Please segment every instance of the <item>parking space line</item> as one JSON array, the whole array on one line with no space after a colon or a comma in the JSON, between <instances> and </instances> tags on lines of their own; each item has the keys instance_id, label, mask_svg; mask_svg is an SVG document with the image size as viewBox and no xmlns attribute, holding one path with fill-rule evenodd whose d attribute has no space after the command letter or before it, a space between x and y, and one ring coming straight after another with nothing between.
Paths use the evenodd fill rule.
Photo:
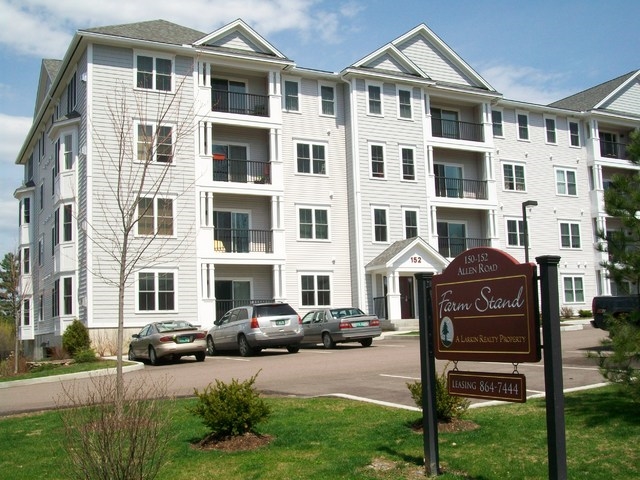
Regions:
<instances>
[{"instance_id":1,"label":"parking space line","mask_svg":"<svg viewBox=\"0 0 640 480\"><path fill-rule=\"evenodd\" d=\"M408 380L420 380L420 378L413 377L407 376L394 375L386 374L379 374L380 376L385 377L396 378Z\"/></svg>"},{"instance_id":2,"label":"parking space line","mask_svg":"<svg viewBox=\"0 0 640 480\"><path fill-rule=\"evenodd\" d=\"M364 397L360 397L347 394L337 393L321 395L319 396L323 397L328 396L341 398L375 404L378 405L407 410L414 411L421 411L421 409L417 407L408 406L406 405L388 402L372 399Z\"/></svg>"}]
</instances>

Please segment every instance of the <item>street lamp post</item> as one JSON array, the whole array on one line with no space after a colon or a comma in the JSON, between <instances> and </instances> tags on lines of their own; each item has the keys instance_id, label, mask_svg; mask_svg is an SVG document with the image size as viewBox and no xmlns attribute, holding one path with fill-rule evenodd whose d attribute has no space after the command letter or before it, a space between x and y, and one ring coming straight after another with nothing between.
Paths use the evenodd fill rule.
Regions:
<instances>
[{"instance_id":1,"label":"street lamp post","mask_svg":"<svg viewBox=\"0 0 640 480\"><path fill-rule=\"evenodd\" d=\"M529 207L537 206L538 202L534 200L529 200L522 203L522 211L523 225L524 243L525 263L529 263L529 245L528 226L526 212L526 208Z\"/></svg>"}]
</instances>

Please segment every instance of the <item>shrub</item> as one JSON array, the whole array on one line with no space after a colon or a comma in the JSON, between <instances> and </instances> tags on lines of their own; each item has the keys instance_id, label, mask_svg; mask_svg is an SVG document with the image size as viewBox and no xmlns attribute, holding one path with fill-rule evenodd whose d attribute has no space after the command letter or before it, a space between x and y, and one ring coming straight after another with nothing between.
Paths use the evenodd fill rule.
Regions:
<instances>
[{"instance_id":1,"label":"shrub","mask_svg":"<svg viewBox=\"0 0 640 480\"><path fill-rule=\"evenodd\" d=\"M589 318L593 316L591 310L584 310L580 309L578 312L579 317L584 318Z\"/></svg>"},{"instance_id":2,"label":"shrub","mask_svg":"<svg viewBox=\"0 0 640 480\"><path fill-rule=\"evenodd\" d=\"M62 341L64 349L73 357L76 352L89 348L91 343L88 330L84 324L77 319L73 319L75 320L68 326L63 335Z\"/></svg>"},{"instance_id":3,"label":"shrub","mask_svg":"<svg viewBox=\"0 0 640 480\"><path fill-rule=\"evenodd\" d=\"M73 359L78 363L88 363L97 361L96 352L91 348L83 348L83 349L76 351L74 355L73 354Z\"/></svg>"},{"instance_id":4,"label":"shrub","mask_svg":"<svg viewBox=\"0 0 640 480\"><path fill-rule=\"evenodd\" d=\"M567 306L562 306L560 312L560 316L565 319L568 319L573 317L574 316L574 312L572 308Z\"/></svg>"},{"instance_id":5,"label":"shrub","mask_svg":"<svg viewBox=\"0 0 640 480\"><path fill-rule=\"evenodd\" d=\"M466 412L470 403L466 398L459 396L449 394L447 386L446 370L448 363L440 375L436 375L436 413L438 420L448 422L452 419L462 417ZM416 405L422 409L422 384L419 380L412 383L407 383L407 386Z\"/></svg>"},{"instance_id":6,"label":"shrub","mask_svg":"<svg viewBox=\"0 0 640 480\"><path fill-rule=\"evenodd\" d=\"M223 438L242 435L249 432L253 432L257 424L265 420L271 414L270 409L254 388L254 384L258 373L244 382L240 382L236 379L232 379L231 383L227 383L217 380L215 386L209 384L202 393L194 389L198 401L192 411L201 417L204 424L210 431L210 436L217 438Z\"/></svg>"}]
</instances>

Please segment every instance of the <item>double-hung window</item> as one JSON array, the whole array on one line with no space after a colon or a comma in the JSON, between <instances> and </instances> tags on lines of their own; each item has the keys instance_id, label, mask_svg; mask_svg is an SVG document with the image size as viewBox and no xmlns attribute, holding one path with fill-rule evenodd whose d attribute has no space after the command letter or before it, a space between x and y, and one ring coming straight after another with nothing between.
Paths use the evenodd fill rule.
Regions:
<instances>
[{"instance_id":1,"label":"double-hung window","mask_svg":"<svg viewBox=\"0 0 640 480\"><path fill-rule=\"evenodd\" d=\"M67 86L67 114L75 110L76 104L76 73L74 73L69 82Z\"/></svg>"},{"instance_id":2,"label":"double-hung window","mask_svg":"<svg viewBox=\"0 0 640 480\"><path fill-rule=\"evenodd\" d=\"M556 187L558 195L575 196L577 195L576 172L575 170L566 169L560 168L555 169L556 177Z\"/></svg>"},{"instance_id":3,"label":"double-hung window","mask_svg":"<svg viewBox=\"0 0 640 480\"><path fill-rule=\"evenodd\" d=\"M492 117L493 135L496 137L503 137L503 115L501 110L492 110Z\"/></svg>"},{"instance_id":4,"label":"double-hung window","mask_svg":"<svg viewBox=\"0 0 640 480\"><path fill-rule=\"evenodd\" d=\"M309 143L299 143L296 145L297 167L297 172L318 175L326 175L326 150L325 145Z\"/></svg>"},{"instance_id":5,"label":"double-hung window","mask_svg":"<svg viewBox=\"0 0 640 480\"><path fill-rule=\"evenodd\" d=\"M515 246L517 247L524 246L524 222L519 219L507 219L507 242L509 246Z\"/></svg>"},{"instance_id":6,"label":"double-hung window","mask_svg":"<svg viewBox=\"0 0 640 480\"><path fill-rule=\"evenodd\" d=\"M398 89L398 99L399 117L405 119L412 119L412 114L411 91L406 89Z\"/></svg>"},{"instance_id":7,"label":"double-hung window","mask_svg":"<svg viewBox=\"0 0 640 480\"><path fill-rule=\"evenodd\" d=\"M51 307L52 317L56 317L59 316L60 310L59 308L60 304L60 300L59 296L60 290L60 279L55 279L53 285L51 296Z\"/></svg>"},{"instance_id":8,"label":"double-hung window","mask_svg":"<svg viewBox=\"0 0 640 480\"><path fill-rule=\"evenodd\" d=\"M374 208L372 212L373 234L373 240L376 242L388 242L387 208Z\"/></svg>"},{"instance_id":9,"label":"double-hung window","mask_svg":"<svg viewBox=\"0 0 640 480\"><path fill-rule=\"evenodd\" d=\"M63 315L73 315L73 287L72 277L64 277L63 280L63 290L62 294L63 296Z\"/></svg>"},{"instance_id":10,"label":"double-hung window","mask_svg":"<svg viewBox=\"0 0 640 480\"><path fill-rule=\"evenodd\" d=\"M549 117L545 117L544 122L545 120L546 143L551 144L557 144L556 126L556 122L555 118Z\"/></svg>"},{"instance_id":11,"label":"double-hung window","mask_svg":"<svg viewBox=\"0 0 640 480\"><path fill-rule=\"evenodd\" d=\"M565 222L560 222L560 242L562 248L577 249L581 249L580 234L580 227L579 223Z\"/></svg>"},{"instance_id":12,"label":"double-hung window","mask_svg":"<svg viewBox=\"0 0 640 480\"><path fill-rule=\"evenodd\" d=\"M299 104L299 82L292 80L285 80L284 85L284 91L285 111L292 111L296 112L300 111Z\"/></svg>"},{"instance_id":13,"label":"double-hung window","mask_svg":"<svg viewBox=\"0 0 640 480\"><path fill-rule=\"evenodd\" d=\"M583 277L579 276L563 276L564 303L584 303L584 294Z\"/></svg>"},{"instance_id":14,"label":"double-hung window","mask_svg":"<svg viewBox=\"0 0 640 480\"><path fill-rule=\"evenodd\" d=\"M519 164L503 163L504 190L517 191L526 191L525 176L525 172L524 165Z\"/></svg>"},{"instance_id":15,"label":"double-hung window","mask_svg":"<svg viewBox=\"0 0 640 480\"><path fill-rule=\"evenodd\" d=\"M299 235L300 239L305 239L328 240L329 236L328 213L328 209L318 208L302 207L298 209L299 227Z\"/></svg>"},{"instance_id":16,"label":"double-hung window","mask_svg":"<svg viewBox=\"0 0 640 480\"><path fill-rule=\"evenodd\" d=\"M141 197L138 206L138 217L137 231L138 235L149 235L170 236L174 235L174 204L173 199L169 198L153 197Z\"/></svg>"},{"instance_id":17,"label":"double-hung window","mask_svg":"<svg viewBox=\"0 0 640 480\"><path fill-rule=\"evenodd\" d=\"M72 170L74 162L73 134L66 134L63 136L62 155L62 160L63 158L62 166L64 170Z\"/></svg>"},{"instance_id":18,"label":"double-hung window","mask_svg":"<svg viewBox=\"0 0 640 480\"><path fill-rule=\"evenodd\" d=\"M382 101L382 88L380 85L368 84L367 87L367 98L368 114L372 115L383 116Z\"/></svg>"},{"instance_id":19,"label":"double-hung window","mask_svg":"<svg viewBox=\"0 0 640 480\"><path fill-rule=\"evenodd\" d=\"M24 224L28 224L30 223L31 211L31 198L27 197L23 199L22 204L23 209L22 216L23 222Z\"/></svg>"},{"instance_id":20,"label":"double-hung window","mask_svg":"<svg viewBox=\"0 0 640 480\"><path fill-rule=\"evenodd\" d=\"M172 59L144 55L136 55L136 88L145 89L172 92L173 64Z\"/></svg>"},{"instance_id":21,"label":"double-hung window","mask_svg":"<svg viewBox=\"0 0 640 480\"><path fill-rule=\"evenodd\" d=\"M580 145L579 124L576 122L569 121L569 129L570 145L573 147L580 147Z\"/></svg>"},{"instance_id":22,"label":"double-hung window","mask_svg":"<svg viewBox=\"0 0 640 480\"><path fill-rule=\"evenodd\" d=\"M371 166L371 176L374 178L385 178L384 146L379 144L370 144Z\"/></svg>"},{"instance_id":23,"label":"double-hung window","mask_svg":"<svg viewBox=\"0 0 640 480\"><path fill-rule=\"evenodd\" d=\"M306 307L323 306L327 306L331 305L331 285L330 276L325 274L303 274L300 276L301 298L301 304Z\"/></svg>"},{"instance_id":24,"label":"double-hung window","mask_svg":"<svg viewBox=\"0 0 640 480\"><path fill-rule=\"evenodd\" d=\"M25 326L29 326L31 323L31 307L30 309L31 304L30 299L24 299L22 305L22 324Z\"/></svg>"},{"instance_id":25,"label":"double-hung window","mask_svg":"<svg viewBox=\"0 0 640 480\"><path fill-rule=\"evenodd\" d=\"M320 107L321 111L321 115L331 116L335 116L335 88L332 86L324 85L320 85L320 93L321 105Z\"/></svg>"},{"instance_id":26,"label":"double-hung window","mask_svg":"<svg viewBox=\"0 0 640 480\"><path fill-rule=\"evenodd\" d=\"M406 239L416 237L419 235L418 222L418 211L413 209L404 209L404 230Z\"/></svg>"},{"instance_id":27,"label":"double-hung window","mask_svg":"<svg viewBox=\"0 0 640 480\"><path fill-rule=\"evenodd\" d=\"M138 124L136 132L137 134L136 142L137 148L137 160L144 162L154 162L166 164L173 162L173 146L174 142L173 135L173 127L169 126L159 126L152 124Z\"/></svg>"},{"instance_id":28,"label":"double-hung window","mask_svg":"<svg viewBox=\"0 0 640 480\"><path fill-rule=\"evenodd\" d=\"M138 311L148 311L152 312L163 311L176 311L176 273L169 271L143 271L138 273L137 290L138 297L137 306Z\"/></svg>"},{"instance_id":29,"label":"double-hung window","mask_svg":"<svg viewBox=\"0 0 640 480\"><path fill-rule=\"evenodd\" d=\"M414 149L406 147L401 147L402 167L402 176L403 180L408 180L412 181L416 180L415 170Z\"/></svg>"},{"instance_id":30,"label":"double-hung window","mask_svg":"<svg viewBox=\"0 0 640 480\"><path fill-rule=\"evenodd\" d=\"M517 112L517 127L518 125L517 134L517 138L520 140L529 140L529 117L527 113L523 112Z\"/></svg>"},{"instance_id":31,"label":"double-hung window","mask_svg":"<svg viewBox=\"0 0 640 480\"><path fill-rule=\"evenodd\" d=\"M62 240L66 242L72 241L73 239L72 211L72 206L72 204L64 205L62 212L63 216L62 223L63 228L62 229L63 236Z\"/></svg>"},{"instance_id":32,"label":"double-hung window","mask_svg":"<svg viewBox=\"0 0 640 480\"><path fill-rule=\"evenodd\" d=\"M31 248L27 247L23 249L22 254L22 258L23 268L22 270L25 275L30 273L30 249Z\"/></svg>"}]
</instances>

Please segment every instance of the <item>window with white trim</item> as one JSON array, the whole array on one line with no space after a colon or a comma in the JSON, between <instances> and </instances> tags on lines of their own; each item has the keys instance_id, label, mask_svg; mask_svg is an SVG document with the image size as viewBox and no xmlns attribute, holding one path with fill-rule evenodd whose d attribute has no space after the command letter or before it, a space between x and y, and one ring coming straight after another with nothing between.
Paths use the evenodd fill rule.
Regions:
<instances>
[{"instance_id":1,"label":"window with white trim","mask_svg":"<svg viewBox=\"0 0 640 480\"><path fill-rule=\"evenodd\" d=\"M302 173L320 175L326 175L326 150L325 145L312 143L297 143L296 146L297 172Z\"/></svg>"},{"instance_id":2,"label":"window with white trim","mask_svg":"<svg viewBox=\"0 0 640 480\"><path fill-rule=\"evenodd\" d=\"M72 134L66 134L62 137L63 141L61 145L62 151L62 160L63 158L62 166L63 170L69 170L73 169L75 157L74 150L74 143Z\"/></svg>"},{"instance_id":3,"label":"window with white trim","mask_svg":"<svg viewBox=\"0 0 640 480\"><path fill-rule=\"evenodd\" d=\"M385 159L384 145L378 144L370 144L370 156L371 176L374 178L385 178L385 164L384 157Z\"/></svg>"},{"instance_id":4,"label":"window with white trim","mask_svg":"<svg viewBox=\"0 0 640 480\"><path fill-rule=\"evenodd\" d=\"M173 146L174 142L173 135L173 127L153 124L142 124L137 124L136 132L137 160L143 162L172 163L173 157Z\"/></svg>"},{"instance_id":5,"label":"window with white trim","mask_svg":"<svg viewBox=\"0 0 640 480\"><path fill-rule=\"evenodd\" d=\"M503 163L503 184L505 190L518 191L526 191L525 174L525 168L523 164L507 163Z\"/></svg>"},{"instance_id":6,"label":"window with white trim","mask_svg":"<svg viewBox=\"0 0 640 480\"><path fill-rule=\"evenodd\" d=\"M529 140L529 118L528 113L522 112L517 112L516 117L517 115L517 138L520 140Z\"/></svg>"},{"instance_id":7,"label":"window with white trim","mask_svg":"<svg viewBox=\"0 0 640 480\"><path fill-rule=\"evenodd\" d=\"M55 279L53 285L51 295L52 317L59 317L59 301L60 283L60 279Z\"/></svg>"},{"instance_id":8,"label":"window with white trim","mask_svg":"<svg viewBox=\"0 0 640 480\"><path fill-rule=\"evenodd\" d=\"M321 115L331 116L335 116L335 89L333 86L325 85L320 84L320 111Z\"/></svg>"},{"instance_id":9,"label":"window with white trim","mask_svg":"<svg viewBox=\"0 0 640 480\"><path fill-rule=\"evenodd\" d=\"M29 197L25 197L22 201L22 219L24 224L28 224L30 223L31 211L31 198Z\"/></svg>"},{"instance_id":10,"label":"window with white trim","mask_svg":"<svg viewBox=\"0 0 640 480\"><path fill-rule=\"evenodd\" d=\"M174 211L174 202L172 198L154 197L141 197L138 206L138 210L137 235L147 235L170 236L174 235L174 226L175 222Z\"/></svg>"},{"instance_id":11,"label":"window with white trim","mask_svg":"<svg viewBox=\"0 0 640 480\"><path fill-rule=\"evenodd\" d=\"M524 228L524 224L523 220L519 219L506 219L507 235L507 245L512 246L519 247L524 246L524 234L525 236Z\"/></svg>"},{"instance_id":12,"label":"window with white trim","mask_svg":"<svg viewBox=\"0 0 640 480\"><path fill-rule=\"evenodd\" d=\"M492 119L493 135L497 137L504 137L503 128L503 112L500 110L492 110Z\"/></svg>"},{"instance_id":13,"label":"window with white trim","mask_svg":"<svg viewBox=\"0 0 640 480\"><path fill-rule=\"evenodd\" d=\"M372 212L373 234L373 242L388 242L388 235L387 214L388 210L385 208L373 208Z\"/></svg>"},{"instance_id":14,"label":"window with white trim","mask_svg":"<svg viewBox=\"0 0 640 480\"><path fill-rule=\"evenodd\" d=\"M298 209L299 231L299 238L303 239L328 240L329 236L328 210L323 208L301 207Z\"/></svg>"},{"instance_id":15,"label":"window with white trim","mask_svg":"<svg viewBox=\"0 0 640 480\"><path fill-rule=\"evenodd\" d=\"M571 222L560 222L560 242L561 248L577 249L581 249L580 232L580 224Z\"/></svg>"},{"instance_id":16,"label":"window with white trim","mask_svg":"<svg viewBox=\"0 0 640 480\"><path fill-rule=\"evenodd\" d=\"M72 205L68 204L62 207L62 241L68 242L73 240L73 224Z\"/></svg>"},{"instance_id":17,"label":"window with white trim","mask_svg":"<svg viewBox=\"0 0 640 480\"><path fill-rule=\"evenodd\" d=\"M173 62L171 58L166 58L137 54L135 57L136 87L142 89L171 92L173 81Z\"/></svg>"},{"instance_id":18,"label":"window with white trim","mask_svg":"<svg viewBox=\"0 0 640 480\"><path fill-rule=\"evenodd\" d=\"M398 117L405 119L412 119L412 111L411 90L405 89L398 89Z\"/></svg>"},{"instance_id":19,"label":"window with white trim","mask_svg":"<svg viewBox=\"0 0 640 480\"><path fill-rule=\"evenodd\" d=\"M555 118L549 117L544 117L545 125L545 133L546 143L551 144L557 144L556 126L556 122Z\"/></svg>"},{"instance_id":20,"label":"window with white trim","mask_svg":"<svg viewBox=\"0 0 640 480\"><path fill-rule=\"evenodd\" d=\"M63 289L62 293L63 297L63 304L62 302L63 310L63 315L73 315L73 291L72 287L73 283L72 281L72 277L63 277Z\"/></svg>"},{"instance_id":21,"label":"window with white trim","mask_svg":"<svg viewBox=\"0 0 640 480\"><path fill-rule=\"evenodd\" d=\"M408 180L412 181L416 180L415 168L414 153L414 149L409 147L401 147L402 172L402 176L403 180Z\"/></svg>"},{"instance_id":22,"label":"window with white trim","mask_svg":"<svg viewBox=\"0 0 640 480\"><path fill-rule=\"evenodd\" d=\"M176 311L176 294L177 274L172 271L155 270L137 272L137 310L143 312Z\"/></svg>"},{"instance_id":23,"label":"window with white trim","mask_svg":"<svg viewBox=\"0 0 640 480\"><path fill-rule=\"evenodd\" d=\"M30 273L30 265L31 261L30 256L30 249L29 247L25 247L22 251L22 271L25 275Z\"/></svg>"},{"instance_id":24,"label":"window with white trim","mask_svg":"<svg viewBox=\"0 0 640 480\"><path fill-rule=\"evenodd\" d=\"M296 112L300 111L299 102L299 92L300 88L299 81L291 80L285 80L284 85L284 107L286 111Z\"/></svg>"},{"instance_id":25,"label":"window with white trim","mask_svg":"<svg viewBox=\"0 0 640 480\"><path fill-rule=\"evenodd\" d=\"M330 276L325 274L301 274L300 279L301 305L305 307L326 306L331 306L331 285Z\"/></svg>"},{"instance_id":26,"label":"window with white trim","mask_svg":"<svg viewBox=\"0 0 640 480\"><path fill-rule=\"evenodd\" d=\"M563 276L562 281L563 281L564 303L585 303L584 295L583 276Z\"/></svg>"},{"instance_id":27,"label":"window with white trim","mask_svg":"<svg viewBox=\"0 0 640 480\"><path fill-rule=\"evenodd\" d=\"M22 322L23 326L30 326L31 322L31 312L30 303L31 305L30 299L24 299L22 305Z\"/></svg>"},{"instance_id":28,"label":"window with white trim","mask_svg":"<svg viewBox=\"0 0 640 480\"><path fill-rule=\"evenodd\" d=\"M40 322L44 321L44 295L40 293L38 303L38 321Z\"/></svg>"},{"instance_id":29,"label":"window with white trim","mask_svg":"<svg viewBox=\"0 0 640 480\"><path fill-rule=\"evenodd\" d=\"M557 168L555 169L556 181L556 190L558 195L573 196L577 196L576 171L571 169Z\"/></svg>"},{"instance_id":30,"label":"window with white trim","mask_svg":"<svg viewBox=\"0 0 640 480\"><path fill-rule=\"evenodd\" d=\"M419 235L418 220L418 210L412 209L405 209L403 217L404 227L405 239L417 237Z\"/></svg>"},{"instance_id":31,"label":"window with white trim","mask_svg":"<svg viewBox=\"0 0 640 480\"><path fill-rule=\"evenodd\" d=\"M67 86L67 92L66 90L67 96L66 100L67 102L67 114L75 110L76 104L76 73L74 73L71 78Z\"/></svg>"},{"instance_id":32,"label":"window with white trim","mask_svg":"<svg viewBox=\"0 0 640 480\"><path fill-rule=\"evenodd\" d=\"M575 147L580 147L581 145L580 141L579 128L579 124L580 123L576 122L569 121L569 128L570 146Z\"/></svg>"},{"instance_id":33,"label":"window with white trim","mask_svg":"<svg viewBox=\"0 0 640 480\"><path fill-rule=\"evenodd\" d=\"M367 84L367 113L370 115L383 116L382 99L382 86L378 84Z\"/></svg>"}]
</instances>

